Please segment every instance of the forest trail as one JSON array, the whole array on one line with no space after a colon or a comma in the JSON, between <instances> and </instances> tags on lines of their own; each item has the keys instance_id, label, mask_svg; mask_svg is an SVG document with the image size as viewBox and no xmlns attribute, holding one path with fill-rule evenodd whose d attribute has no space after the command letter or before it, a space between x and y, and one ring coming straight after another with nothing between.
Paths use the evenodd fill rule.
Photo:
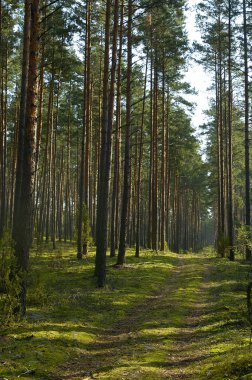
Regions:
<instances>
[{"instance_id":1,"label":"forest trail","mask_svg":"<svg viewBox=\"0 0 252 380\"><path fill-rule=\"evenodd\" d=\"M30 279L29 307L27 319L5 328L0 335L0 379L17 380L88 380L92 379L131 380L162 380L166 379L217 380L252 380L252 352L249 348L249 338L250 334L246 311L246 288L250 266L242 261L231 262L226 259L219 259L209 250L195 254L176 254L168 252L141 251L141 258L135 259L133 250L128 250L127 263L124 268L114 269L114 258L108 260L107 283L105 288L96 288L93 276L94 255L90 253L89 262L76 260L71 245L62 257L55 256L55 252L45 252L39 256L34 252L31 261L34 277Z\"/></svg>"},{"instance_id":2,"label":"forest trail","mask_svg":"<svg viewBox=\"0 0 252 380\"><path fill-rule=\"evenodd\" d=\"M201 363L216 354L215 349L211 351L210 347L216 347L221 339L229 341L228 337L222 338L208 327L213 321L219 312L225 311L225 307L218 304L220 295L224 290L216 280L218 276L218 269L211 258L200 256L190 257L179 255L172 270L167 273L167 281L157 292L133 307L123 319L116 323L113 327L97 338L88 348L86 352L79 357L61 367L60 379L86 379L90 378L105 379L191 379L195 380L200 379Z\"/></svg>"}]
</instances>

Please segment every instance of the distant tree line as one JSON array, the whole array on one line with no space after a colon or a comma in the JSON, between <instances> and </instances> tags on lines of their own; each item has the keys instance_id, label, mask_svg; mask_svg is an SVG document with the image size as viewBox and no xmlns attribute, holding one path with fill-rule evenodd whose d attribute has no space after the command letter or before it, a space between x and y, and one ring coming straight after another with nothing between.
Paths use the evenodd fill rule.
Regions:
<instances>
[{"instance_id":1,"label":"distant tree line","mask_svg":"<svg viewBox=\"0 0 252 380\"><path fill-rule=\"evenodd\" d=\"M199 3L198 8L198 23L202 33L203 44L197 47L201 54L202 61L208 71L212 73L213 85L212 89L215 94L209 114L209 124L204 126L207 130L209 142L208 147L208 158L212 193L213 207L217 227L216 232L216 245L220 256L225 256L225 251L229 251L230 260L234 260L239 228L245 227L244 239L245 238L246 259L251 261L251 157L250 153L251 129L250 121L251 117L251 37L251 12L249 12L250 2L245 0L241 1L233 0L221 1L211 0Z\"/></svg>"}]
</instances>

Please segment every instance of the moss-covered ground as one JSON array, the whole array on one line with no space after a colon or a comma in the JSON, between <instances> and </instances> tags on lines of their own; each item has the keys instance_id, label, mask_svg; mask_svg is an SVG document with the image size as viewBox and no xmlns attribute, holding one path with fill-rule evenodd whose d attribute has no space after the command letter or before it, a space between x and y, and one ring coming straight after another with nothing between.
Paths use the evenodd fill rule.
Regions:
<instances>
[{"instance_id":1,"label":"moss-covered ground","mask_svg":"<svg viewBox=\"0 0 252 380\"><path fill-rule=\"evenodd\" d=\"M2 326L0 332L0 379L35 379L115 379L190 379L194 380L213 379L217 380L224 379L252 379L252 352L249 348L250 329L246 319L246 288L249 266L239 261L232 263L226 260L216 258L208 252L181 255L143 251L139 259L134 258L133 251L128 250L127 263L124 268L116 269L112 266L114 260L108 259L107 286L102 289L96 288L93 276L94 252L90 253L87 259L78 262L75 257L75 247L69 244L64 244L56 252L45 246L41 252L32 251L28 296L27 318L18 324L13 322L8 326Z\"/></svg>"}]
</instances>

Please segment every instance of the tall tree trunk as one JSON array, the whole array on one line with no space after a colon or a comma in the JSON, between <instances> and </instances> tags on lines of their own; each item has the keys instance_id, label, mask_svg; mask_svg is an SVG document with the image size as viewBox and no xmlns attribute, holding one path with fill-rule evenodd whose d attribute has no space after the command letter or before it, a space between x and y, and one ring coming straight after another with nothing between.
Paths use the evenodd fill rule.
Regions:
<instances>
[{"instance_id":1,"label":"tall tree trunk","mask_svg":"<svg viewBox=\"0 0 252 380\"><path fill-rule=\"evenodd\" d=\"M82 259L83 252L82 249L82 236L83 214L83 209L85 197L84 191L88 189L85 186L85 178L87 181L85 170L87 167L85 161L86 157L85 146L87 130L86 122L87 122L86 114L87 112L87 93L88 95L87 86L87 68L88 56L90 53L90 49L88 43L90 43L90 17L89 11L91 11L90 4L90 0L86 4L87 9L86 12L86 23L85 46L85 52L84 56L85 60L84 65L84 78L83 101L83 124L82 131L81 154L80 160L79 181L78 213L77 228L77 259Z\"/></svg>"},{"instance_id":2,"label":"tall tree trunk","mask_svg":"<svg viewBox=\"0 0 252 380\"><path fill-rule=\"evenodd\" d=\"M224 156L223 133L223 80L222 76L223 70L223 65L221 31L221 12L219 8L218 25L218 49L216 61L216 80L217 78L216 89L217 92L216 97L216 108L217 114L216 121L218 153L218 178L219 196L218 203L219 201L218 232L217 241L218 251L221 256L224 257L225 252L223 251L224 245L223 246L225 235L225 207L224 184Z\"/></svg>"},{"instance_id":3,"label":"tall tree trunk","mask_svg":"<svg viewBox=\"0 0 252 380\"><path fill-rule=\"evenodd\" d=\"M165 180L166 194L165 200L166 204L166 240L169 248L169 237L170 239L169 232L169 224L170 204L171 183L171 171L170 154L170 150L169 143L170 137L169 132L170 134L169 127L169 106L170 102L169 95L169 86L167 92L166 113L166 133L165 140L166 150L165 154L166 158L165 165L165 174L166 182Z\"/></svg>"},{"instance_id":4,"label":"tall tree trunk","mask_svg":"<svg viewBox=\"0 0 252 380\"><path fill-rule=\"evenodd\" d=\"M116 114L116 124L114 156L114 168L113 185L112 196L111 217L110 250L110 257L115 257L115 248L116 244L115 240L116 206L118 195L119 197L118 191L119 163L119 141L121 122L121 69L123 34L123 0L121 5L120 26L119 46L118 59L117 82ZM115 0L114 19L113 47L112 60L111 79L110 100L110 104L109 119L111 123L113 118L114 100L114 93L115 71L116 67L117 47L117 42L119 10L119 0Z\"/></svg>"},{"instance_id":5,"label":"tall tree trunk","mask_svg":"<svg viewBox=\"0 0 252 380\"><path fill-rule=\"evenodd\" d=\"M249 127L249 83L248 60L248 54L247 17L246 0L243 0L243 31L244 37L243 35L244 43L244 91L245 111L244 115L245 119L245 130L244 128L245 136L245 221L249 236L247 237L250 238L251 234L251 219L250 213L251 215L250 194L250 154L249 150L250 146ZM250 248L247 245L246 250L246 259L250 261L252 256Z\"/></svg>"},{"instance_id":6,"label":"tall tree trunk","mask_svg":"<svg viewBox=\"0 0 252 380\"><path fill-rule=\"evenodd\" d=\"M152 224L152 248L155 252L158 249L157 244L157 229L158 225L157 221L158 215L157 216L158 211L157 206L157 192L158 188L157 183L157 171L158 151L157 153L158 145L157 141L158 119L158 115L157 110L158 106L157 101L158 103L158 77L156 59L157 61L157 53L155 49L154 56L154 74L153 97L153 149L152 162L153 160L152 167Z\"/></svg>"},{"instance_id":7,"label":"tall tree trunk","mask_svg":"<svg viewBox=\"0 0 252 380\"><path fill-rule=\"evenodd\" d=\"M62 226L63 206L63 198L64 178L64 150L62 146L60 164L60 168L58 181L59 183L58 205L57 208L58 218L57 216L58 222L58 232L59 240L61 243L63 231L62 230Z\"/></svg>"},{"instance_id":8,"label":"tall tree trunk","mask_svg":"<svg viewBox=\"0 0 252 380\"><path fill-rule=\"evenodd\" d=\"M1 41L0 49L2 49L1 59L0 90L0 156L1 179L0 202L0 238L2 237L7 221L7 216L8 214L7 209L8 205L7 200L7 188L6 184L7 178L7 104L8 88L7 90L8 82L8 43L6 38Z\"/></svg>"},{"instance_id":9,"label":"tall tree trunk","mask_svg":"<svg viewBox=\"0 0 252 380\"><path fill-rule=\"evenodd\" d=\"M44 228L44 222L48 215L48 204L46 201L46 185L50 186L50 164L49 166L50 160L50 140L52 124L52 110L53 104L54 82L54 76L53 73L50 82L49 93L47 116L46 138L44 152L43 173L42 177L43 177L42 185L41 198L40 212L38 226L38 237L41 242L43 240Z\"/></svg>"},{"instance_id":10,"label":"tall tree trunk","mask_svg":"<svg viewBox=\"0 0 252 380\"><path fill-rule=\"evenodd\" d=\"M165 247L165 184L166 180L165 175L165 155L166 149L165 145L166 141L165 136L165 123L166 119L165 114L165 78L164 55L163 58L163 63L162 84L162 147L161 178L161 218L160 233L161 237L160 239L161 243L160 248L161 251L164 251Z\"/></svg>"},{"instance_id":11,"label":"tall tree trunk","mask_svg":"<svg viewBox=\"0 0 252 380\"><path fill-rule=\"evenodd\" d=\"M11 174L10 197L10 213L9 224L9 228L12 229L13 221L13 215L14 199L15 179L16 170L17 150L18 129L19 128L18 123L19 111L18 100L16 100L16 112L15 119L14 136L13 141L12 160Z\"/></svg>"},{"instance_id":12,"label":"tall tree trunk","mask_svg":"<svg viewBox=\"0 0 252 380\"><path fill-rule=\"evenodd\" d=\"M40 43L42 44L41 49L41 61L39 79L39 85L38 108L38 123L36 133L36 145L35 168L35 211L34 220L38 219L37 220L37 229L38 227L39 213L39 209L38 207L40 194L39 183L40 182L39 161L40 154L41 142L43 123L43 116L44 94L44 68L45 64L44 59L45 61L44 52L44 40ZM39 235L37 238L39 239Z\"/></svg>"},{"instance_id":13,"label":"tall tree trunk","mask_svg":"<svg viewBox=\"0 0 252 380\"><path fill-rule=\"evenodd\" d=\"M108 115L109 91L109 56L110 34L111 1L107 0L106 5L105 36L104 68L103 79L103 99L101 141L101 147L99 171L98 184L97 216L96 221L96 246L95 273L97 277L99 287L104 287L106 276L106 261L107 239L108 211L109 180L110 173L111 151L111 124L109 124Z\"/></svg>"},{"instance_id":14,"label":"tall tree trunk","mask_svg":"<svg viewBox=\"0 0 252 380\"><path fill-rule=\"evenodd\" d=\"M15 247L15 254L17 261L17 275L20 275L22 279L21 289L18 300L20 306L16 312L20 311L24 316L26 309L26 282L25 275L28 270L29 250L32 240L33 224L33 203L35 156L35 132L37 120L37 90L38 68L38 58L40 31L40 0L34 0L30 2L26 1L25 14L24 42L27 37L26 33L30 30L29 59L28 75L26 70L28 54L24 47L24 74L22 82L22 90L25 91L27 81L27 97L22 93L26 100L26 111L24 117L24 121L23 136L19 134L19 150L18 159L22 158L21 163L19 161L18 166L23 168L17 172L16 182L22 186L20 190L16 185L17 196L14 198L18 200L15 204L16 212L14 212L13 229L13 236ZM26 48L28 48L27 44L25 43ZM21 107L21 113L23 112Z\"/></svg>"},{"instance_id":15,"label":"tall tree trunk","mask_svg":"<svg viewBox=\"0 0 252 380\"><path fill-rule=\"evenodd\" d=\"M229 0L229 15L228 34L229 46L228 69L228 139L229 137L228 146L228 201L229 199L228 206L228 222L229 242L230 248L229 253L229 257L232 262L235 256L234 253L234 237L233 214L233 164L233 151L232 146L233 142L232 135L232 75L231 70L232 60L231 62L232 56L232 41L231 18L231 0Z\"/></svg>"},{"instance_id":16,"label":"tall tree trunk","mask_svg":"<svg viewBox=\"0 0 252 380\"><path fill-rule=\"evenodd\" d=\"M146 88L147 84L148 64L148 52L147 54L146 60L145 77L144 83L143 102L142 107L141 124L140 131L139 152L138 171L137 176L136 197L137 201L136 212L136 237L135 235L136 242L136 246L135 257L139 257L140 253L140 205L141 183L142 169L143 147L143 142L144 124L145 108Z\"/></svg>"},{"instance_id":17,"label":"tall tree trunk","mask_svg":"<svg viewBox=\"0 0 252 380\"><path fill-rule=\"evenodd\" d=\"M25 16L24 21L23 44L22 74L21 85L20 112L19 117L19 126L18 139L16 175L15 192L14 200L13 223L13 239L15 239L19 233L19 222L20 218L19 215L19 211L21 191L22 178L23 174L23 158L24 140L25 128L26 106L27 94L28 74L29 60L30 38L30 30L31 16L30 1L26 0L25 3Z\"/></svg>"},{"instance_id":18,"label":"tall tree trunk","mask_svg":"<svg viewBox=\"0 0 252 380\"><path fill-rule=\"evenodd\" d=\"M127 47L127 73L126 96L126 120L125 141L124 164L124 180L123 187L122 208L121 217L120 238L118 256L117 261L117 265L123 265L125 261L126 239L127 221L128 217L127 212L128 212L130 184L130 142L131 120L131 112L132 90L132 26L133 4L133 0L128 0L128 14Z\"/></svg>"},{"instance_id":19,"label":"tall tree trunk","mask_svg":"<svg viewBox=\"0 0 252 380\"><path fill-rule=\"evenodd\" d=\"M85 158L84 181L84 201L87 208L89 204L89 180L90 182L89 174L90 152L90 130L91 122L90 124L91 114L91 0L87 1L86 37L86 74L85 72L86 78L86 87L85 89L86 93L85 98L86 102L85 107L85 121L86 119L85 125L86 133L85 154Z\"/></svg>"},{"instance_id":20,"label":"tall tree trunk","mask_svg":"<svg viewBox=\"0 0 252 380\"><path fill-rule=\"evenodd\" d=\"M1 53L0 58L0 186L1 184L0 193L1 194L0 201L0 238L2 237L4 229L5 209L5 192L4 187L5 189L4 166L4 127L5 129L4 122L5 118L4 103L4 64L5 66L4 58L5 54L3 34L3 27L2 23L3 17L3 13L2 0L0 3L0 49Z\"/></svg>"},{"instance_id":21,"label":"tall tree trunk","mask_svg":"<svg viewBox=\"0 0 252 380\"><path fill-rule=\"evenodd\" d=\"M148 209L148 224L147 241L147 245L151 250L152 244L152 192L153 170L153 47L152 49L153 42L152 44L153 36L153 28L151 23L150 28L150 37L151 35L150 42L151 43L150 50L150 141L150 155L149 160L150 160L149 171L149 175L148 194L149 198Z\"/></svg>"},{"instance_id":22,"label":"tall tree trunk","mask_svg":"<svg viewBox=\"0 0 252 380\"><path fill-rule=\"evenodd\" d=\"M51 240L53 245L53 249L56 249L56 153L57 149L56 138L56 132L54 128L53 127L52 134L52 152L51 171L52 175L51 182L51 229Z\"/></svg>"}]
</instances>

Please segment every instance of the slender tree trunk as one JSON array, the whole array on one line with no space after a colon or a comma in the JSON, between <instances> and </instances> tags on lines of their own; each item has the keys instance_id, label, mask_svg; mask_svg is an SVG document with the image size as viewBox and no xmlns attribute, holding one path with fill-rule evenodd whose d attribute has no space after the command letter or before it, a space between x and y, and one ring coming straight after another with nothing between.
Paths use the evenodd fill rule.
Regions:
<instances>
[{"instance_id":1,"label":"slender tree trunk","mask_svg":"<svg viewBox=\"0 0 252 380\"><path fill-rule=\"evenodd\" d=\"M11 191L10 198L10 211L9 224L9 228L12 229L13 221L13 217L14 199L15 179L16 168L17 154L17 148L18 130L19 126L18 125L18 117L19 113L18 100L16 100L16 107L15 124L14 137L13 142L12 161L11 176L11 180L10 193Z\"/></svg>"},{"instance_id":2,"label":"slender tree trunk","mask_svg":"<svg viewBox=\"0 0 252 380\"><path fill-rule=\"evenodd\" d=\"M52 187L51 189L52 181L52 158L53 136L53 114L54 92L54 73L52 73L52 78L50 84L50 94L49 98L48 115L48 122L49 140L48 145L49 143L48 150L49 152L47 166L47 192L46 213L46 242L49 242L50 229L50 225L51 219L50 221L51 214L50 216L50 211L52 204L52 191L51 193Z\"/></svg>"},{"instance_id":3,"label":"slender tree trunk","mask_svg":"<svg viewBox=\"0 0 252 380\"><path fill-rule=\"evenodd\" d=\"M148 52L147 54L146 60L145 77L144 85L143 100L142 110L141 121L140 133L139 150L139 155L138 168L137 179L136 194L137 201L136 212L136 246L135 257L139 257L140 253L140 205L141 183L142 169L143 147L143 142L144 124L145 108L146 88L147 84L148 64Z\"/></svg>"},{"instance_id":4,"label":"slender tree trunk","mask_svg":"<svg viewBox=\"0 0 252 380\"><path fill-rule=\"evenodd\" d=\"M85 59L84 66L84 78L83 101L83 125L82 129L81 154L80 160L79 181L78 213L77 228L77 259L82 259L83 252L82 251L82 236L83 214L83 209L85 197L84 191L85 189L85 178L86 176L85 171L86 167L85 160L86 156L85 149L85 141L87 130L86 124L87 118L86 120L87 102L87 67L88 55L90 52L88 44L89 36L89 20L90 0L86 4L87 9L86 12L86 23L85 46L85 51L84 55Z\"/></svg>"},{"instance_id":5,"label":"slender tree trunk","mask_svg":"<svg viewBox=\"0 0 252 380\"><path fill-rule=\"evenodd\" d=\"M222 255L222 253L220 249L220 243L222 234L221 219L221 190L220 169L220 134L219 130L220 126L219 117L220 119L219 104L219 76L217 58L216 56L215 61L215 91L216 101L215 99L216 107L216 113L215 117L216 127L217 151L217 173L218 181L217 185L218 195L218 200L217 227L217 237L216 241L217 245L217 250L220 255Z\"/></svg>"},{"instance_id":6,"label":"slender tree trunk","mask_svg":"<svg viewBox=\"0 0 252 380\"><path fill-rule=\"evenodd\" d=\"M71 97L71 92L72 86L70 82L69 104L68 107L67 135L67 149L66 174L65 195L65 241L69 238L71 242L72 238L72 223L71 202L71 198L72 194L71 189L70 172L71 154L71 136L70 132L71 116L72 112Z\"/></svg>"},{"instance_id":7,"label":"slender tree trunk","mask_svg":"<svg viewBox=\"0 0 252 380\"><path fill-rule=\"evenodd\" d=\"M245 131L244 129L245 135L245 221L248 232L248 239L251 235L251 219L250 190L250 153L249 151L250 147L249 124L249 84L248 61L248 48L247 23L247 19L246 0L243 0L243 31L244 37L243 35L244 43L244 90L245 112L244 114L245 118ZM247 245L246 250L246 259L250 261L252 256L250 248Z\"/></svg>"},{"instance_id":8,"label":"slender tree trunk","mask_svg":"<svg viewBox=\"0 0 252 380\"><path fill-rule=\"evenodd\" d=\"M42 41L41 52L41 64L39 78L39 86L38 109L38 123L36 133L36 145L35 168L35 181L34 179L35 185L35 204L34 223L37 219L37 228L38 230L39 210L38 205L39 201L40 193L39 185L41 172L39 172L39 160L40 154L41 142L43 123L43 116L44 94L44 67L45 63L44 50L44 41ZM36 237L39 239L39 236Z\"/></svg>"},{"instance_id":9,"label":"slender tree trunk","mask_svg":"<svg viewBox=\"0 0 252 380\"><path fill-rule=\"evenodd\" d=\"M151 41L150 52L150 141L150 155L149 160L150 158L149 173L149 182L148 191L149 195L148 214L148 225L147 240L147 244L148 248L152 249L152 192L153 170L153 47L152 49L153 32L152 23L150 26Z\"/></svg>"},{"instance_id":10,"label":"slender tree trunk","mask_svg":"<svg viewBox=\"0 0 252 380\"><path fill-rule=\"evenodd\" d=\"M94 200L93 205L93 227L92 225L93 232L93 236L96 237L96 225L97 199L98 187L99 175L100 159L101 141L102 107L102 80L103 82L102 73L102 34L101 32L100 43L100 47L99 45L100 50L99 55L99 70L98 93L98 106L97 104L98 112L98 127L96 130L96 141L95 164L94 166L95 170L94 189L93 200Z\"/></svg>"},{"instance_id":11,"label":"slender tree trunk","mask_svg":"<svg viewBox=\"0 0 252 380\"><path fill-rule=\"evenodd\" d=\"M114 103L115 91L116 66L117 54L117 39L118 31L119 9L119 0L115 0L114 9L114 28L113 32L112 53L112 62L111 71L110 88L109 103L108 116L108 120L110 124L109 128L112 130L113 126ZM117 173L118 163L119 157L117 156L118 150L118 137L119 131L116 129L115 146L114 169L113 190L112 199L111 222L111 230L110 236L111 240L110 245L110 255L111 257L115 256L115 239L114 235L115 227L115 210L117 191ZM122 47L120 46L119 56L119 60L121 60ZM121 24L121 33L123 26ZM117 81L120 81L119 77ZM115 127L118 128L118 125ZM121 64L121 62L118 63Z\"/></svg>"},{"instance_id":12,"label":"slender tree trunk","mask_svg":"<svg viewBox=\"0 0 252 380\"><path fill-rule=\"evenodd\" d=\"M229 0L229 21L228 32L229 46L228 69L228 134L229 138L228 145L228 197L229 200L228 205L228 220L229 242L230 247L229 256L230 260L233 261L235 257L234 252L234 238L233 215L233 164L232 166L233 160L233 151L232 146L233 142L232 135L232 76L231 72L232 58L231 54L232 54L232 42L231 19L231 0Z\"/></svg>"},{"instance_id":13,"label":"slender tree trunk","mask_svg":"<svg viewBox=\"0 0 252 380\"><path fill-rule=\"evenodd\" d=\"M218 232L217 243L219 253L223 258L225 253L223 249L224 248L223 244L225 236L225 202L224 175L224 155L223 132L223 77L222 79L223 71L222 43L221 36L221 28L220 11L219 9L218 30L218 54L216 66L217 71L216 75L217 81L216 87L217 93L217 116L216 120L217 130L218 159L218 173L219 201Z\"/></svg>"},{"instance_id":14,"label":"slender tree trunk","mask_svg":"<svg viewBox=\"0 0 252 380\"><path fill-rule=\"evenodd\" d=\"M157 153L158 145L157 140L158 118L157 110L158 106L158 75L157 71L156 62L157 57L156 56L157 52L155 50L154 55L155 55L154 60L154 77L153 100L153 157L152 162L153 160L152 169L153 172L152 177L152 248L155 252L157 249L157 220L158 214L157 216L158 211L157 206L157 169L158 151Z\"/></svg>"},{"instance_id":15,"label":"slender tree trunk","mask_svg":"<svg viewBox=\"0 0 252 380\"><path fill-rule=\"evenodd\" d=\"M7 88L8 84L8 45L6 37L4 41L2 38L1 42L0 49L2 49L1 65L0 70L1 70L0 81L0 140L0 162L1 174L0 205L0 238L2 237L7 221L7 198L7 189L6 185L7 177L6 178L7 172L7 100L8 92Z\"/></svg>"},{"instance_id":16,"label":"slender tree trunk","mask_svg":"<svg viewBox=\"0 0 252 380\"><path fill-rule=\"evenodd\" d=\"M126 96L126 120L125 141L124 164L124 182L123 187L122 208L121 217L120 238L118 256L117 261L117 265L123 265L125 261L126 240L127 220L128 216L127 215L129 202L130 180L130 142L131 120L131 112L132 90L132 26L133 4L133 0L128 0L128 14L127 47L127 73Z\"/></svg>"},{"instance_id":17,"label":"slender tree trunk","mask_svg":"<svg viewBox=\"0 0 252 380\"><path fill-rule=\"evenodd\" d=\"M86 102L85 107L85 120L86 118L85 127L86 136L85 151L85 159L84 180L84 201L87 208L89 204L89 184L90 180L89 176L90 154L90 139L91 125L90 121L91 117L91 0L88 0L87 4L86 35L86 87L85 89L86 93L85 98Z\"/></svg>"},{"instance_id":18,"label":"slender tree trunk","mask_svg":"<svg viewBox=\"0 0 252 380\"><path fill-rule=\"evenodd\" d=\"M60 167L59 178L58 180L59 184L58 205L57 209L58 215L58 232L59 240L61 243L62 237L62 225L63 205L63 198L64 178L64 150L62 146L61 157L61 162Z\"/></svg>"},{"instance_id":19,"label":"slender tree trunk","mask_svg":"<svg viewBox=\"0 0 252 380\"><path fill-rule=\"evenodd\" d=\"M166 133L165 140L166 150L165 154L166 158L165 165L165 174L166 182L165 180L166 192L166 200L165 198L166 204L166 239L168 247L169 247L169 237L170 239L169 232L169 223L170 203L171 183L171 171L170 154L170 150L169 143L170 137L169 132L170 134L169 127L169 106L170 102L169 95L169 87L167 91L166 113Z\"/></svg>"},{"instance_id":20,"label":"slender tree trunk","mask_svg":"<svg viewBox=\"0 0 252 380\"><path fill-rule=\"evenodd\" d=\"M105 37L104 69L103 82L103 98L102 121L102 129L100 163L99 167L98 188L97 213L96 224L96 246L95 273L98 279L98 287L104 287L106 276L106 261L107 239L108 211L109 180L111 156L111 124L109 124L108 115L109 89L109 56L110 34L111 1L109 0L106 3Z\"/></svg>"},{"instance_id":21,"label":"slender tree trunk","mask_svg":"<svg viewBox=\"0 0 252 380\"><path fill-rule=\"evenodd\" d=\"M165 71L164 62L164 58L163 56L163 61L162 92L162 147L161 178L161 224L160 228L161 242L160 250L164 252L165 246L165 181L166 183L165 174L165 158L166 160L165 153L166 149L165 148L165 119L166 121L165 114Z\"/></svg>"},{"instance_id":22,"label":"slender tree trunk","mask_svg":"<svg viewBox=\"0 0 252 380\"><path fill-rule=\"evenodd\" d=\"M53 244L53 249L56 249L56 153L57 149L56 138L56 133L55 129L53 129L52 138L52 161L51 165L52 167L51 171L52 173L51 196L52 200L51 207L51 240Z\"/></svg>"},{"instance_id":23,"label":"slender tree trunk","mask_svg":"<svg viewBox=\"0 0 252 380\"><path fill-rule=\"evenodd\" d=\"M46 201L46 185L50 186L50 140L52 124L52 111L53 103L54 81L54 77L52 73L52 77L50 81L47 117L46 138L44 151L43 174L41 197L40 213L38 227L38 236L40 241L44 240L43 239L44 229L44 222L48 215L48 204ZM48 232L47 234L47 240L48 238ZM48 192L48 187L47 190Z\"/></svg>"},{"instance_id":24,"label":"slender tree trunk","mask_svg":"<svg viewBox=\"0 0 252 380\"><path fill-rule=\"evenodd\" d=\"M0 3L0 49L1 53L0 58L0 182L1 186L0 191L1 196L0 199L0 238L2 237L4 229L5 209L5 193L4 186L5 188L4 167L4 127L5 114L4 107L4 66L5 64L4 59L5 51L4 47L3 30L2 21L3 17L2 0Z\"/></svg>"}]
</instances>

